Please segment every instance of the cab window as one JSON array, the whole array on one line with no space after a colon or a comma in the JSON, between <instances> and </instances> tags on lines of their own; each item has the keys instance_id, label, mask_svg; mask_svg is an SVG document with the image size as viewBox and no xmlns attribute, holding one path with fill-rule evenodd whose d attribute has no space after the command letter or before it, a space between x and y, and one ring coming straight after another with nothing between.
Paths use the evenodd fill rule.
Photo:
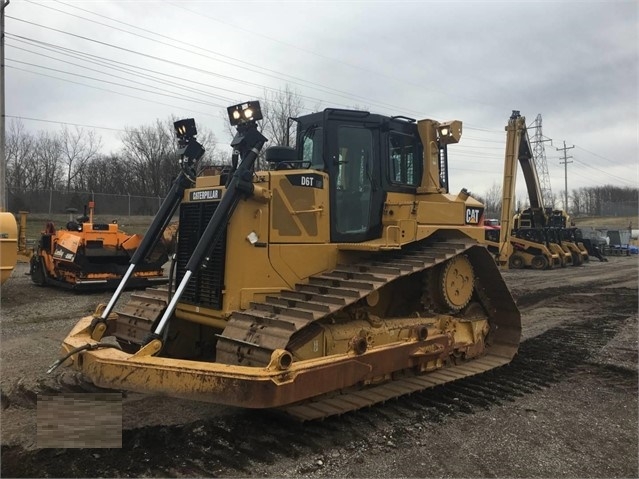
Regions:
<instances>
[{"instance_id":1,"label":"cab window","mask_svg":"<svg viewBox=\"0 0 639 479\"><path fill-rule=\"evenodd\" d=\"M323 127L315 127L317 128L312 128L306 131L302 139L302 160L305 165L310 164L310 168L318 170L324 170L325 167L323 155Z\"/></svg>"},{"instance_id":2,"label":"cab window","mask_svg":"<svg viewBox=\"0 0 639 479\"><path fill-rule=\"evenodd\" d=\"M421 179L420 163L421 157L421 146L415 136L390 131L389 136L389 179L391 183L399 185L414 186L418 186Z\"/></svg>"}]
</instances>

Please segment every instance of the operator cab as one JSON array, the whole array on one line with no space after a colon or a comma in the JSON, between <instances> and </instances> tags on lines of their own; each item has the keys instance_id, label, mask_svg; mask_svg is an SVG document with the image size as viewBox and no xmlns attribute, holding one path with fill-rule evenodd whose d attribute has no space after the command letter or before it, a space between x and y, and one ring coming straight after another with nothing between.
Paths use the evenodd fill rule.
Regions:
<instances>
[{"instance_id":1,"label":"operator cab","mask_svg":"<svg viewBox=\"0 0 639 479\"><path fill-rule=\"evenodd\" d=\"M422 178L423 149L415 120L403 117L388 117L361 111L334 109L328 109L293 119L297 124L297 168L307 168L326 172L329 176L331 223L331 242L359 242L379 238L382 232L382 215L387 192L415 194Z\"/></svg>"}]
</instances>

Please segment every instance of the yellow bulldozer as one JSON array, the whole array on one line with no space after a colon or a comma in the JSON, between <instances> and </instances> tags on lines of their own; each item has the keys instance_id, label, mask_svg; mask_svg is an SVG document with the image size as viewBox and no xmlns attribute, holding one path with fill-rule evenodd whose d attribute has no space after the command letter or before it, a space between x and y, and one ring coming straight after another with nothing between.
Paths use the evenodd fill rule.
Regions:
<instances>
[{"instance_id":1,"label":"yellow bulldozer","mask_svg":"<svg viewBox=\"0 0 639 479\"><path fill-rule=\"evenodd\" d=\"M464 190L451 195L448 185L448 147L461 140L461 121L442 122L332 108L289 120L297 126L296 147L274 146L262 151L267 139L259 132L260 103L248 102L228 108L229 119L235 130L231 170L216 176L196 176L196 165L204 153L193 118L175 122L181 170L110 302L98 306L94 314L81 319L63 341L61 355L50 371L63 364L76 368L97 386L261 409L274 409L302 420L313 420L354 410L419 390L483 372L509 363L518 350L521 328L519 312L491 254L482 246L484 206ZM134 293L122 307L115 308L122 289L179 207L179 222L175 274L168 286ZM269 169L256 172L254 164L262 152Z\"/></svg>"}]
</instances>

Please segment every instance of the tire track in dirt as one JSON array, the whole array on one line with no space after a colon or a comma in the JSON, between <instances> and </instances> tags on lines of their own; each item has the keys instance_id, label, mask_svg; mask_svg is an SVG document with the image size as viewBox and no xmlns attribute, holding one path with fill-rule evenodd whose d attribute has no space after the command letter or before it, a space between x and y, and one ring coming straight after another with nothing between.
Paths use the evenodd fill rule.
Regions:
<instances>
[{"instance_id":1,"label":"tire track in dirt","mask_svg":"<svg viewBox=\"0 0 639 479\"><path fill-rule=\"evenodd\" d=\"M590 310L586 317L575 314L572 322L555 327L523 342L513 362L499 369L389 401L383 404L319 422L301 424L270 413L247 411L219 418L172 426L153 426L123 431L123 449L111 450L44 450L28 451L16 446L2 446L2 475L40 477L138 476L142 477L180 475L249 475L255 465L272 464L282 458L296 458L333 448L352 448L354 443L369 447L382 440L399 447L410 438L411 428L431 427L457 416L494 408L550 387L586 368L616 387L637 388L637 371L592 362L592 357L618 333L626 318L636 314L637 291L622 288L601 293L586 305ZM571 296L583 292L578 288L563 296L555 297L558 302L583 304L583 298ZM533 304L538 296L536 292L521 298ZM380 439L380 430L391 432ZM313 472L313 467L309 467L300 473Z\"/></svg>"}]
</instances>

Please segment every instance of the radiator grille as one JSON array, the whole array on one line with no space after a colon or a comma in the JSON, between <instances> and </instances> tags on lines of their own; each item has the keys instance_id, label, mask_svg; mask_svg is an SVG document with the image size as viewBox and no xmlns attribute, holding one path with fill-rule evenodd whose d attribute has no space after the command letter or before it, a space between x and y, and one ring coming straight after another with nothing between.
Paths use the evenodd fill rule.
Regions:
<instances>
[{"instance_id":1,"label":"radiator grille","mask_svg":"<svg viewBox=\"0 0 639 479\"><path fill-rule=\"evenodd\" d=\"M181 297L181 302L221 310L222 306L222 292L224 285L226 230L225 225L221 240L210 255L211 259L207 268L198 270L191 278ZM189 259L208 223L218 206L220 202L198 202L194 203L183 203L180 207L180 216L177 255L177 283L178 285L184 276Z\"/></svg>"}]
</instances>

